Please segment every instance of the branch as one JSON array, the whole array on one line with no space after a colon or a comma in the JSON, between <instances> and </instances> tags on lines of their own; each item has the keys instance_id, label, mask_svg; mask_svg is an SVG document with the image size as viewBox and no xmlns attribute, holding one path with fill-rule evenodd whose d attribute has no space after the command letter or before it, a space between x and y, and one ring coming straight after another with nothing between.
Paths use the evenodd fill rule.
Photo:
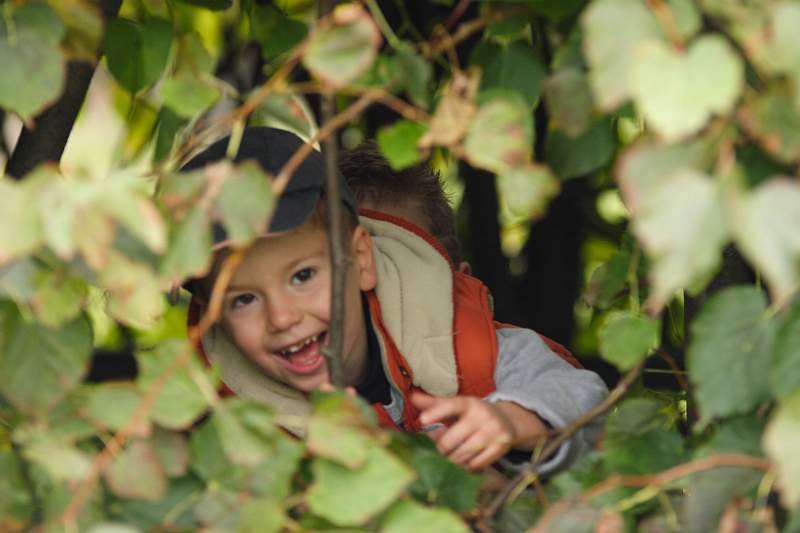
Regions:
<instances>
[{"instance_id":1,"label":"branch","mask_svg":"<svg viewBox=\"0 0 800 533\"><path fill-rule=\"evenodd\" d=\"M663 486L681 478L703 471L726 466L735 466L767 471L771 470L771 463L766 459L743 454L729 453L709 456L686 463L680 464L656 474L648 475L634 475L630 476L614 475L597 484L580 496L580 500L586 502L613 489L621 487L632 487Z\"/></svg>"},{"instance_id":2,"label":"branch","mask_svg":"<svg viewBox=\"0 0 800 533\"><path fill-rule=\"evenodd\" d=\"M531 473L535 472L535 468L543 460L551 456L564 443L582 428L598 417L604 414L616 404L627 392L630 387L640 374L645 362L641 362L636 367L629 371L603 401L569 426L558 432L554 438L546 444L536 460L532 461L507 484L498 494L486 510L487 517L492 517L517 489L519 485L527 481Z\"/></svg>"},{"instance_id":3,"label":"branch","mask_svg":"<svg viewBox=\"0 0 800 533\"><path fill-rule=\"evenodd\" d=\"M50 161L59 162L79 111L85 99L96 65L81 61L68 61L65 88L58 101L46 109L33 119L33 127L25 126L20 135L6 166L6 174L19 180L41 163ZM106 23L118 13L122 0L102 0L103 19Z\"/></svg>"},{"instance_id":4,"label":"branch","mask_svg":"<svg viewBox=\"0 0 800 533\"><path fill-rule=\"evenodd\" d=\"M244 257L246 250L238 250L226 258L215 281L207 311L198 324L189 330L190 344L176 358L155 380L143 396L129 422L114 435L95 459L88 475L76 487L72 498L59 518L59 522L66 526L76 523L77 518L83 506L91 495L94 488L100 477L133 434L147 418L159 394L168 381L179 368L186 366L194 352L194 348L207 330L218 320L225 291L236 269Z\"/></svg>"}]
</instances>

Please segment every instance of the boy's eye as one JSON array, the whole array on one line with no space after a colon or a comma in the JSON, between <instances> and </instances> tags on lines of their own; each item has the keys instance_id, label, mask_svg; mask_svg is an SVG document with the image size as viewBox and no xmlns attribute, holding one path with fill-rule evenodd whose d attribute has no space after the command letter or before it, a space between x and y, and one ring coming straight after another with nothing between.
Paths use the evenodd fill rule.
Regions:
<instances>
[{"instance_id":1,"label":"boy's eye","mask_svg":"<svg viewBox=\"0 0 800 533\"><path fill-rule=\"evenodd\" d=\"M245 293L234 297L230 305L235 308L245 306L251 303L255 300L255 295L251 293Z\"/></svg>"},{"instance_id":2,"label":"boy's eye","mask_svg":"<svg viewBox=\"0 0 800 533\"><path fill-rule=\"evenodd\" d=\"M316 272L313 268L305 268L300 270L293 275L291 280L292 284L300 284L304 283L313 278Z\"/></svg>"}]
</instances>

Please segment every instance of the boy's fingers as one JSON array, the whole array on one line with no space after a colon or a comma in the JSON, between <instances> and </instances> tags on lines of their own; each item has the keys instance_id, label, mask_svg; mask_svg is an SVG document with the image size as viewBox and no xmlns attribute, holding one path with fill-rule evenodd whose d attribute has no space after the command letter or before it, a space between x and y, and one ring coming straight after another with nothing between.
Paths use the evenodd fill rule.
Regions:
<instances>
[{"instance_id":1,"label":"boy's fingers","mask_svg":"<svg viewBox=\"0 0 800 533\"><path fill-rule=\"evenodd\" d=\"M480 470L490 465L502 457L507 452L507 446L494 443L489 445L483 450L476 455L468 462L467 467L471 470Z\"/></svg>"},{"instance_id":2,"label":"boy's fingers","mask_svg":"<svg viewBox=\"0 0 800 533\"><path fill-rule=\"evenodd\" d=\"M467 400L462 397L456 397L452 398L434 398L435 401L427 407L422 408L423 410L420 416L420 422L425 425L446 420L450 418L456 418L462 414L467 408Z\"/></svg>"},{"instance_id":3,"label":"boy's fingers","mask_svg":"<svg viewBox=\"0 0 800 533\"><path fill-rule=\"evenodd\" d=\"M419 409L425 409L431 406L436 404L439 399L433 396L420 392L413 392L410 399L412 404Z\"/></svg>"}]
</instances>

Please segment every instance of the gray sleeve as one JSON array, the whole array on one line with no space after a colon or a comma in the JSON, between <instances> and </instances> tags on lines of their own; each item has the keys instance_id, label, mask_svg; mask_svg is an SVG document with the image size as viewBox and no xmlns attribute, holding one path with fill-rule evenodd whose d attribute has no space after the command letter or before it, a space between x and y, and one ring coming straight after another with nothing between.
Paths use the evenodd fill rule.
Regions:
<instances>
[{"instance_id":1,"label":"gray sleeve","mask_svg":"<svg viewBox=\"0 0 800 533\"><path fill-rule=\"evenodd\" d=\"M539 335L530 330L521 328L497 329L498 347L497 366L495 372L496 391L486 397L487 402L510 401L534 412L556 429L566 427L604 399L608 393L607 387L598 375L588 370L577 369L552 352ZM598 418L583 428L561 446L551 458L538 466L537 471L542 475L564 468L589 451L600 437L603 424L602 418Z\"/></svg>"}]
</instances>

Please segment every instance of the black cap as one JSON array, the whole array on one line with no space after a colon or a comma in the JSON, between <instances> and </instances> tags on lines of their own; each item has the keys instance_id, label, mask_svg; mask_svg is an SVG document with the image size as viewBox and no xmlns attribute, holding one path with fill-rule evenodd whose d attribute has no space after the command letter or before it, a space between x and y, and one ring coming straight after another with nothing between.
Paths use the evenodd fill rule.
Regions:
<instances>
[{"instance_id":1,"label":"black cap","mask_svg":"<svg viewBox=\"0 0 800 533\"><path fill-rule=\"evenodd\" d=\"M301 225L309 218L326 188L324 157L320 152L313 150L293 173L279 198L277 206L268 228L269 232L287 231ZM274 178L297 150L306 143L292 132L268 127L249 127L244 130L237 155L232 160L237 163L252 160L258 162L262 169ZM191 171L225 159L228 148L230 137L228 136L214 143L194 157L183 167L181 171ZM342 202L353 214L357 216L357 205L342 175L337 170L337 175ZM216 224L214 230L215 243L224 242L227 236L223 226Z\"/></svg>"}]
</instances>

